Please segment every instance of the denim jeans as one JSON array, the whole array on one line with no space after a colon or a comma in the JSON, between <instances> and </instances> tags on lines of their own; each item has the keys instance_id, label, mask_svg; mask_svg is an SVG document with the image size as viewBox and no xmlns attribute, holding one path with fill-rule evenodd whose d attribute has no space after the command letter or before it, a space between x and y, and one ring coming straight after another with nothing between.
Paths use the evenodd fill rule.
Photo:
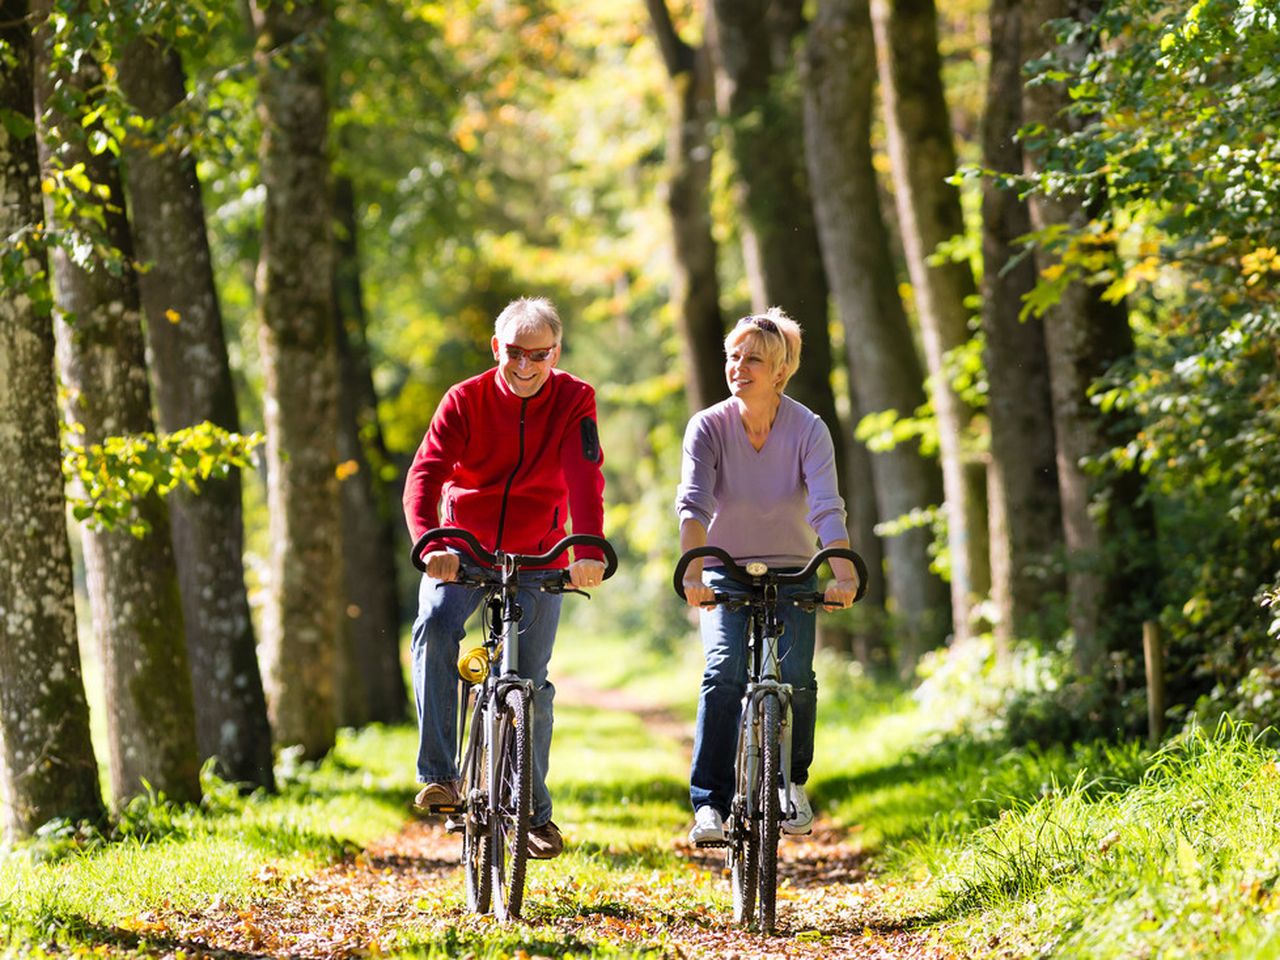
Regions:
<instances>
[{"instance_id":1,"label":"denim jeans","mask_svg":"<svg viewBox=\"0 0 1280 960\"><path fill-rule=\"evenodd\" d=\"M419 586L419 611L412 632L412 669L418 716L419 742L416 771L419 782L447 782L460 778L456 763L459 677L456 666L466 621L484 598L485 590L445 585L424 575ZM563 597L526 587L518 592L518 601L524 612L520 623L518 673L533 682L532 768L532 825L540 826L551 818L552 804L546 781L553 724L554 687L547 677ZM530 577L561 575L537 572L524 575L528 584Z\"/></svg>"},{"instance_id":2,"label":"denim jeans","mask_svg":"<svg viewBox=\"0 0 1280 960\"><path fill-rule=\"evenodd\" d=\"M749 610L718 607L700 611L700 629L706 662L697 712L690 792L694 810L709 804L727 817L734 788L734 772L739 722L747 679ZM813 757L817 686L813 666L816 615L788 604L779 604L778 613L783 629L778 648L781 681L792 685L792 743L791 782L805 784ZM745 594L746 589L712 567L704 570L704 581L719 594ZM780 587L781 597L816 590L816 576L803 583Z\"/></svg>"}]
</instances>

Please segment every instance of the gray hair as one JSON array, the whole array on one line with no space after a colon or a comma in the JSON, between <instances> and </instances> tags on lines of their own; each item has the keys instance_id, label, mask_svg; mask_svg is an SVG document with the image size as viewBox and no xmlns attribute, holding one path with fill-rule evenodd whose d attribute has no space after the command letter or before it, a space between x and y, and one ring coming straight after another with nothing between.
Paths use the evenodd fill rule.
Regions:
<instances>
[{"instance_id":1,"label":"gray hair","mask_svg":"<svg viewBox=\"0 0 1280 960\"><path fill-rule=\"evenodd\" d=\"M498 316L495 322L494 334L500 341L511 342L521 334L532 333L542 329L547 329L553 334L556 345L560 344L562 336L562 322L555 307L550 300L544 297L522 297L510 302Z\"/></svg>"}]
</instances>

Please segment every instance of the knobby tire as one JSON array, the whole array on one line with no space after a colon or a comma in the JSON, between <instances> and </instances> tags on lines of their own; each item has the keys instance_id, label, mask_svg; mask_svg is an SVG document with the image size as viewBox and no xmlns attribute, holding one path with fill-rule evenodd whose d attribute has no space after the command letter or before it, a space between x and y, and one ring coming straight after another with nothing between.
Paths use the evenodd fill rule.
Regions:
<instances>
[{"instance_id":1,"label":"knobby tire","mask_svg":"<svg viewBox=\"0 0 1280 960\"><path fill-rule=\"evenodd\" d=\"M777 855L780 821L779 774L781 750L780 719L780 704L777 696L766 695L761 700L760 742L761 746L761 774L758 786L760 820L759 825L759 849L758 924L761 933L773 933L776 907Z\"/></svg>"},{"instance_id":2,"label":"knobby tire","mask_svg":"<svg viewBox=\"0 0 1280 960\"><path fill-rule=\"evenodd\" d=\"M525 691L517 686L506 691L500 712L497 777L491 813L490 843L492 852L492 881L494 909L499 919L505 920L519 916L523 901L531 800L531 750L530 707Z\"/></svg>"}]
</instances>

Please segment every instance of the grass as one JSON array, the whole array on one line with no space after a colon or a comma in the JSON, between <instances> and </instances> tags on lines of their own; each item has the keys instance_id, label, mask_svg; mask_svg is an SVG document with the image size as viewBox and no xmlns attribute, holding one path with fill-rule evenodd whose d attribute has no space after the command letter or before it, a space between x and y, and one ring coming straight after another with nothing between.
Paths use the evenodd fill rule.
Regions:
<instances>
[{"instance_id":1,"label":"grass","mask_svg":"<svg viewBox=\"0 0 1280 960\"><path fill-rule=\"evenodd\" d=\"M1016 750L932 729L932 716L901 691L876 687L836 661L821 662L818 755L810 784L817 805L862 844L875 879L868 919L882 927L917 928L965 957L1280 957L1280 765L1271 740L1224 722L1215 732L1192 731L1153 755L1138 745L1100 743ZM113 841L64 827L0 857L0 953L17 956L72 952L156 956L157 950L131 932L154 909L199 909L213 901L249 905L284 878L307 876L401 827L412 790L413 730L375 727L343 734L334 753L320 766L283 770L281 794L243 798L213 783L202 807L176 808L154 798L123 811ZM531 864L525 922L507 926L465 915L458 873L424 893L416 911L382 943L393 955L430 958L452 956L658 957L677 953L672 929L702 929L729 909L727 885L719 874L681 856L674 844L687 825L687 743L633 711L574 705L566 695L557 707L551 786L569 850L553 864ZM691 719L701 667L695 638L673 644L680 657L660 656L627 639L569 634L559 647L553 676L574 676L580 685L623 687L617 703L659 702L680 719Z\"/></svg>"}]
</instances>

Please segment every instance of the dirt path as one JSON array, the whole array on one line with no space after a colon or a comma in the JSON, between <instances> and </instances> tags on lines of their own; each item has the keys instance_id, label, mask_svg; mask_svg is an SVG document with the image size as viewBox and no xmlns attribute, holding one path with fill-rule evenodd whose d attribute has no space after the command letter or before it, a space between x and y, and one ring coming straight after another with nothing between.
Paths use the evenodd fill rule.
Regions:
<instances>
[{"instance_id":1,"label":"dirt path","mask_svg":"<svg viewBox=\"0 0 1280 960\"><path fill-rule=\"evenodd\" d=\"M395 932L412 929L419 944L424 934L445 944L458 941L458 932L492 930L492 918L466 916L449 893L462 885L458 861L461 842L434 823L410 822L401 832L378 841L360 855L304 878L275 877L269 870L260 875L263 893L245 908L216 901L200 912L171 912L141 919L137 934L172 948L168 956L291 957L333 960L395 950ZM865 875L865 858L854 838L821 819L810 837L784 838L780 848L779 931L774 937L761 937L733 926L730 917L700 908L674 913L653 910L642 884L617 893L609 908L567 916L541 908L532 892L526 912L537 933L537 945L511 954L524 960L551 952L584 952L593 941L652 947L657 955L674 958L740 958L805 957L912 960L954 957L922 935L877 925L878 905L896 894ZM652 730L687 741L688 726L671 714L615 693L601 693L573 683L559 684L561 702L639 713ZM670 840L679 855L712 874L723 872L723 855L693 850L680 834Z\"/></svg>"}]
</instances>

